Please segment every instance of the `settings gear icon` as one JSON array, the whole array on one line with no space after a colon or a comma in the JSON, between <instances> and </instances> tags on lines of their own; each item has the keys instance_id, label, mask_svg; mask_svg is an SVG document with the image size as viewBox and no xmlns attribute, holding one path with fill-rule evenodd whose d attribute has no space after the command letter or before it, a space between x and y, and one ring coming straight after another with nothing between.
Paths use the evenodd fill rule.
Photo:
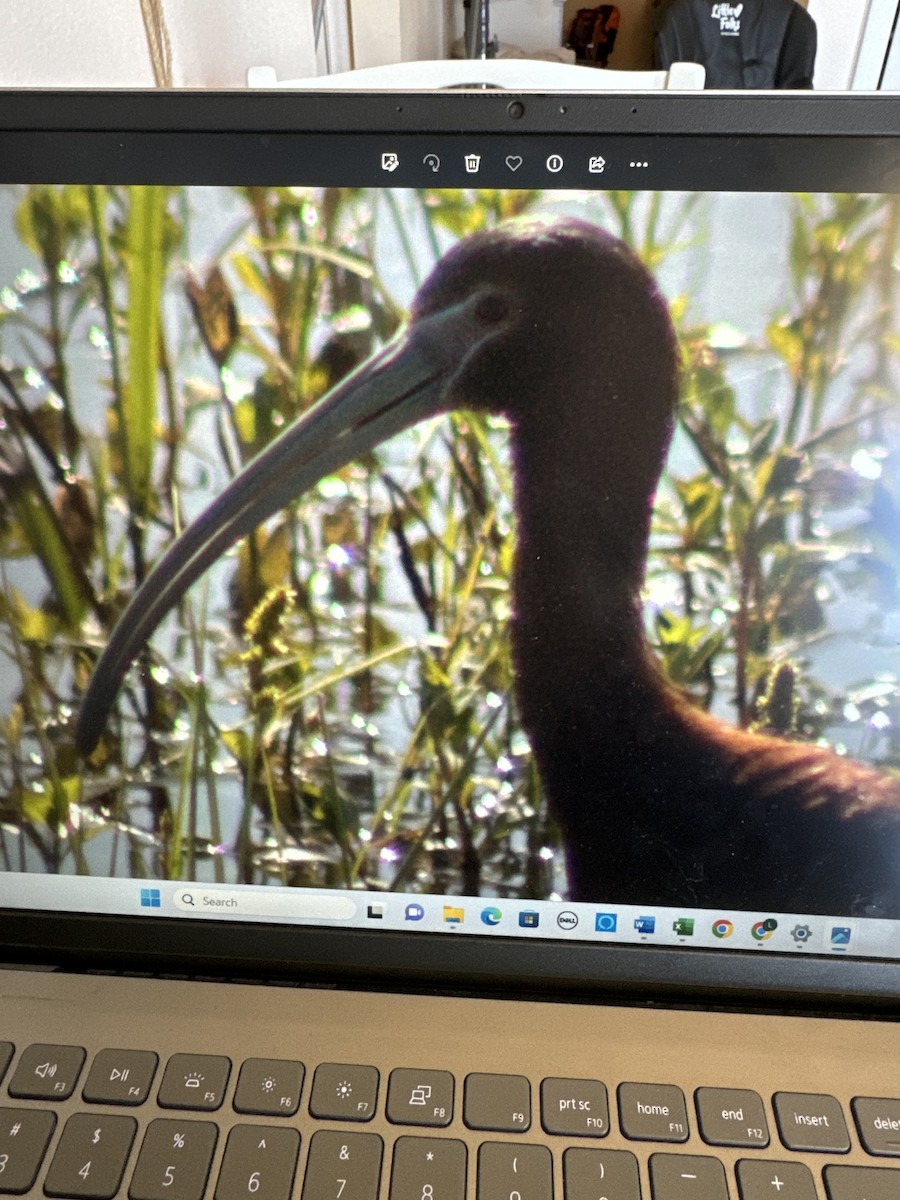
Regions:
<instances>
[{"instance_id":1,"label":"settings gear icon","mask_svg":"<svg viewBox=\"0 0 900 1200\"><path fill-rule=\"evenodd\" d=\"M796 944L804 944L810 940L812 936L812 929L807 925L801 925L797 924L791 931L791 935Z\"/></svg>"}]
</instances>

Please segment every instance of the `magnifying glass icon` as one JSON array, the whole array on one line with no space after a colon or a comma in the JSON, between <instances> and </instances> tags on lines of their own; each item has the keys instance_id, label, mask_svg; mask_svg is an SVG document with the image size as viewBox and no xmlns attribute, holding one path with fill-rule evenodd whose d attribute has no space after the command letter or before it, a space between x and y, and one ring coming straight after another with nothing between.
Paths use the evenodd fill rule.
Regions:
<instances>
[{"instance_id":1,"label":"magnifying glass icon","mask_svg":"<svg viewBox=\"0 0 900 1200\"><path fill-rule=\"evenodd\" d=\"M184 904L193 907L195 906L193 894L186 892L182 894L181 899Z\"/></svg>"}]
</instances>

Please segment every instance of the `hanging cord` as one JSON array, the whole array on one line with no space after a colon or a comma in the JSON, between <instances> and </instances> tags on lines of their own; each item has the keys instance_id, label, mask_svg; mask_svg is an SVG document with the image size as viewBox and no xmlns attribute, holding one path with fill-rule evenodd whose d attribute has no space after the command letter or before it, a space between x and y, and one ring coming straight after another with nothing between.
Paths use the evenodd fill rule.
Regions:
<instances>
[{"instance_id":1,"label":"hanging cord","mask_svg":"<svg viewBox=\"0 0 900 1200\"><path fill-rule=\"evenodd\" d=\"M143 20L156 86L160 88L172 88L171 45L163 7L163 0L140 0Z\"/></svg>"}]
</instances>

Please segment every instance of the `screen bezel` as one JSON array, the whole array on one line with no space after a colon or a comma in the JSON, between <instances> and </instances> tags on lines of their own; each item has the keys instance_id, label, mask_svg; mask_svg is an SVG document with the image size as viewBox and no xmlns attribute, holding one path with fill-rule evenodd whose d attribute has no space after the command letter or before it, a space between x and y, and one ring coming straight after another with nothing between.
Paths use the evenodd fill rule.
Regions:
<instances>
[{"instance_id":1,"label":"screen bezel","mask_svg":"<svg viewBox=\"0 0 900 1200\"><path fill-rule=\"evenodd\" d=\"M255 171L285 172L277 153L303 135L327 136L335 171L340 173L335 137L348 147L353 137L477 137L502 145L505 139L587 137L612 145L625 139L651 138L660 163L688 163L698 186L744 189L749 171L760 191L771 187L772 172L813 170L811 191L826 177L837 191L852 177L854 190L900 190L900 97L754 94L597 94L540 95L485 92L349 94L273 92L190 92L0 91L0 182L242 183ZM616 998L652 998L815 1008L896 1008L900 987L900 963L812 954L781 955L650 947L349 929L329 929L0 910L0 952L5 960L87 967L417 987ZM643 187L667 186L667 175L642 178Z\"/></svg>"}]
</instances>

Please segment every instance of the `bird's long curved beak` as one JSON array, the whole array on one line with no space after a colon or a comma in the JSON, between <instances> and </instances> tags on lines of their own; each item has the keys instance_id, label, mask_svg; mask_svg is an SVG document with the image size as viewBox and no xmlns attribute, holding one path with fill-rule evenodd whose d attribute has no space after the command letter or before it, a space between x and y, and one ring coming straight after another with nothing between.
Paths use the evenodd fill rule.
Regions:
<instances>
[{"instance_id":1,"label":"bird's long curved beak","mask_svg":"<svg viewBox=\"0 0 900 1200\"><path fill-rule=\"evenodd\" d=\"M457 305L417 320L322 399L250 463L169 548L144 581L117 624L99 660L82 701L76 728L76 744L80 753L87 756L97 745L125 673L163 618L204 571L233 544L314 484L395 434L444 410L454 380L474 351L497 332L496 325L486 330L476 313L482 294L476 293Z\"/></svg>"}]
</instances>

